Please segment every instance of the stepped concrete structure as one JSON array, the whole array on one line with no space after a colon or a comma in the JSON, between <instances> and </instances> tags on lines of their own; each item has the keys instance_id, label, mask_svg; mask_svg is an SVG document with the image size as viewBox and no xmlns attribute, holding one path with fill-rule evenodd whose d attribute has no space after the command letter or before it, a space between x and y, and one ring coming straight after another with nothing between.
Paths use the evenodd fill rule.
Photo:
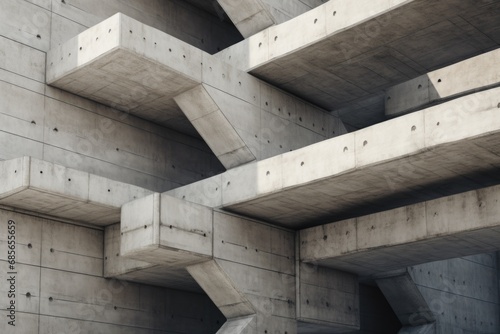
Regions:
<instances>
[{"instance_id":1,"label":"stepped concrete structure","mask_svg":"<svg viewBox=\"0 0 500 334\"><path fill-rule=\"evenodd\" d=\"M118 334L275 334L500 333L500 0L129 0L2 0L0 12L0 333L19 334L103 333Z\"/></svg>"}]
</instances>

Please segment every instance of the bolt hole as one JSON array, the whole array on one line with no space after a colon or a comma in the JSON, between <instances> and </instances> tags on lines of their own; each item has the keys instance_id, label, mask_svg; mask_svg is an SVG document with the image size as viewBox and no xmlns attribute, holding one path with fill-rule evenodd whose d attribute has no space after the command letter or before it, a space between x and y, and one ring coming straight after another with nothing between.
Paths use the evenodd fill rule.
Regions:
<instances>
[{"instance_id":1,"label":"bolt hole","mask_svg":"<svg viewBox=\"0 0 500 334\"><path fill-rule=\"evenodd\" d=\"M49 301L52 302L53 301L53 297L49 297Z\"/></svg>"},{"instance_id":2,"label":"bolt hole","mask_svg":"<svg viewBox=\"0 0 500 334\"><path fill-rule=\"evenodd\" d=\"M270 171L267 171L266 174L266 176L269 176L270 175Z\"/></svg>"},{"instance_id":3,"label":"bolt hole","mask_svg":"<svg viewBox=\"0 0 500 334\"><path fill-rule=\"evenodd\" d=\"M54 253L54 249L52 248L50 248L50 252L53 253Z\"/></svg>"},{"instance_id":4,"label":"bolt hole","mask_svg":"<svg viewBox=\"0 0 500 334\"><path fill-rule=\"evenodd\" d=\"M242 81L238 82L239 86L243 85L241 83L241 82Z\"/></svg>"},{"instance_id":5,"label":"bolt hole","mask_svg":"<svg viewBox=\"0 0 500 334\"><path fill-rule=\"evenodd\" d=\"M82 47L80 47L79 49L81 52L82 48Z\"/></svg>"},{"instance_id":6,"label":"bolt hole","mask_svg":"<svg viewBox=\"0 0 500 334\"><path fill-rule=\"evenodd\" d=\"M96 37L96 42L99 38L100 37Z\"/></svg>"},{"instance_id":7,"label":"bolt hole","mask_svg":"<svg viewBox=\"0 0 500 334\"><path fill-rule=\"evenodd\" d=\"M128 32L132 34L134 32L132 30L128 30L130 31Z\"/></svg>"},{"instance_id":8,"label":"bolt hole","mask_svg":"<svg viewBox=\"0 0 500 334\"><path fill-rule=\"evenodd\" d=\"M388 95L387 100L391 100L391 97L389 96Z\"/></svg>"},{"instance_id":9,"label":"bolt hole","mask_svg":"<svg viewBox=\"0 0 500 334\"><path fill-rule=\"evenodd\" d=\"M68 178L68 181L71 182L71 178Z\"/></svg>"},{"instance_id":10,"label":"bolt hole","mask_svg":"<svg viewBox=\"0 0 500 334\"><path fill-rule=\"evenodd\" d=\"M436 125L439 126L440 124L440 122L437 122Z\"/></svg>"},{"instance_id":11,"label":"bolt hole","mask_svg":"<svg viewBox=\"0 0 500 334\"><path fill-rule=\"evenodd\" d=\"M29 250L30 249L32 248L32 244L30 242L28 245Z\"/></svg>"},{"instance_id":12,"label":"bolt hole","mask_svg":"<svg viewBox=\"0 0 500 334\"><path fill-rule=\"evenodd\" d=\"M114 310L117 310L117 306L114 306Z\"/></svg>"},{"instance_id":13,"label":"bolt hole","mask_svg":"<svg viewBox=\"0 0 500 334\"><path fill-rule=\"evenodd\" d=\"M368 143L366 140L363 142L363 146L366 146Z\"/></svg>"},{"instance_id":14,"label":"bolt hole","mask_svg":"<svg viewBox=\"0 0 500 334\"><path fill-rule=\"evenodd\" d=\"M186 55L183 55L183 58L186 59Z\"/></svg>"},{"instance_id":15,"label":"bolt hole","mask_svg":"<svg viewBox=\"0 0 500 334\"><path fill-rule=\"evenodd\" d=\"M36 35L37 39L41 39L41 35L39 34Z\"/></svg>"},{"instance_id":16,"label":"bolt hole","mask_svg":"<svg viewBox=\"0 0 500 334\"><path fill-rule=\"evenodd\" d=\"M343 151L344 153L348 151L348 147L344 147Z\"/></svg>"},{"instance_id":17,"label":"bolt hole","mask_svg":"<svg viewBox=\"0 0 500 334\"><path fill-rule=\"evenodd\" d=\"M500 108L500 103L498 103L497 108Z\"/></svg>"},{"instance_id":18,"label":"bolt hole","mask_svg":"<svg viewBox=\"0 0 500 334\"><path fill-rule=\"evenodd\" d=\"M53 130L54 132L58 132L58 128L54 128Z\"/></svg>"},{"instance_id":19,"label":"bolt hole","mask_svg":"<svg viewBox=\"0 0 500 334\"><path fill-rule=\"evenodd\" d=\"M172 52L172 50L173 49L169 48L169 52Z\"/></svg>"},{"instance_id":20,"label":"bolt hole","mask_svg":"<svg viewBox=\"0 0 500 334\"><path fill-rule=\"evenodd\" d=\"M440 79L438 79L438 83L442 82L442 80Z\"/></svg>"},{"instance_id":21,"label":"bolt hole","mask_svg":"<svg viewBox=\"0 0 500 334\"><path fill-rule=\"evenodd\" d=\"M333 13L333 16L336 16L337 12L335 10Z\"/></svg>"},{"instance_id":22,"label":"bolt hole","mask_svg":"<svg viewBox=\"0 0 500 334\"><path fill-rule=\"evenodd\" d=\"M328 237L329 236L325 235L323 236L323 240L325 240L326 241Z\"/></svg>"},{"instance_id":23,"label":"bolt hole","mask_svg":"<svg viewBox=\"0 0 500 334\"><path fill-rule=\"evenodd\" d=\"M111 29L110 30L109 28L108 33L111 33Z\"/></svg>"},{"instance_id":24,"label":"bolt hole","mask_svg":"<svg viewBox=\"0 0 500 334\"><path fill-rule=\"evenodd\" d=\"M415 125L411 127L411 131L415 131L416 130L416 126Z\"/></svg>"},{"instance_id":25,"label":"bolt hole","mask_svg":"<svg viewBox=\"0 0 500 334\"><path fill-rule=\"evenodd\" d=\"M301 162L301 166L304 166L304 162Z\"/></svg>"},{"instance_id":26,"label":"bolt hole","mask_svg":"<svg viewBox=\"0 0 500 334\"><path fill-rule=\"evenodd\" d=\"M259 42L258 47L261 47L262 46L262 42Z\"/></svg>"},{"instance_id":27,"label":"bolt hole","mask_svg":"<svg viewBox=\"0 0 500 334\"><path fill-rule=\"evenodd\" d=\"M43 171L40 171L40 174L43 174Z\"/></svg>"},{"instance_id":28,"label":"bolt hole","mask_svg":"<svg viewBox=\"0 0 500 334\"><path fill-rule=\"evenodd\" d=\"M146 39L147 38L143 37L143 40L146 41Z\"/></svg>"},{"instance_id":29,"label":"bolt hole","mask_svg":"<svg viewBox=\"0 0 500 334\"><path fill-rule=\"evenodd\" d=\"M108 192L111 192L111 189L108 189Z\"/></svg>"},{"instance_id":30,"label":"bolt hole","mask_svg":"<svg viewBox=\"0 0 500 334\"><path fill-rule=\"evenodd\" d=\"M279 36L275 36L274 39L274 41L277 41L278 37Z\"/></svg>"},{"instance_id":31,"label":"bolt hole","mask_svg":"<svg viewBox=\"0 0 500 334\"><path fill-rule=\"evenodd\" d=\"M302 117L299 117L299 121L302 122Z\"/></svg>"},{"instance_id":32,"label":"bolt hole","mask_svg":"<svg viewBox=\"0 0 500 334\"><path fill-rule=\"evenodd\" d=\"M144 225L144 229L147 229L147 225Z\"/></svg>"},{"instance_id":33,"label":"bolt hole","mask_svg":"<svg viewBox=\"0 0 500 334\"><path fill-rule=\"evenodd\" d=\"M316 24L318 20L316 18L314 21L314 24Z\"/></svg>"},{"instance_id":34,"label":"bolt hole","mask_svg":"<svg viewBox=\"0 0 500 334\"><path fill-rule=\"evenodd\" d=\"M228 187L230 185L230 181L228 181L227 184Z\"/></svg>"}]
</instances>

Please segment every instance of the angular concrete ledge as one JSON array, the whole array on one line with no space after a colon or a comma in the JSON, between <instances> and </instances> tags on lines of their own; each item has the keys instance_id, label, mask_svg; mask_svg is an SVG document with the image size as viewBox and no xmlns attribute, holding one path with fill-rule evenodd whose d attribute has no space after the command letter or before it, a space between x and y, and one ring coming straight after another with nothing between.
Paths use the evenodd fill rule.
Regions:
<instances>
[{"instance_id":1,"label":"angular concrete ledge","mask_svg":"<svg viewBox=\"0 0 500 334\"><path fill-rule=\"evenodd\" d=\"M181 115L180 111L173 100L173 97L194 87L201 82L202 51L158 30L144 25L139 22L119 13L80 34L58 47L49 51L47 58L47 69L46 80L49 84L101 103L132 113L159 123L164 123L170 118Z\"/></svg>"},{"instance_id":2,"label":"angular concrete ledge","mask_svg":"<svg viewBox=\"0 0 500 334\"><path fill-rule=\"evenodd\" d=\"M125 257L151 263L160 264L168 267L181 268L211 259L213 254L212 223L212 209L184 201L168 196L155 193L143 198L125 204L122 208L120 254Z\"/></svg>"},{"instance_id":3,"label":"angular concrete ledge","mask_svg":"<svg viewBox=\"0 0 500 334\"><path fill-rule=\"evenodd\" d=\"M0 204L64 219L96 225L104 226L115 223L120 221L120 210L122 205L132 200L146 196L152 192L142 188L119 182L29 157L0 162Z\"/></svg>"},{"instance_id":4,"label":"angular concrete ledge","mask_svg":"<svg viewBox=\"0 0 500 334\"><path fill-rule=\"evenodd\" d=\"M355 219L351 219L311 228L300 231L300 257L302 261L356 273L364 276L412 266L417 264L471 255L498 251L500 247L500 185L468 192L374 214Z\"/></svg>"},{"instance_id":5,"label":"angular concrete ledge","mask_svg":"<svg viewBox=\"0 0 500 334\"><path fill-rule=\"evenodd\" d=\"M181 116L183 112L226 168L230 168L285 152L345 133L345 128L339 118L331 115L324 110L268 85L261 80L167 34L120 14L116 14L49 52L47 56L47 83L73 93L167 126L170 119Z\"/></svg>"},{"instance_id":6,"label":"angular concrete ledge","mask_svg":"<svg viewBox=\"0 0 500 334\"><path fill-rule=\"evenodd\" d=\"M498 114L500 87L466 96L408 115L265 160L232 169L218 176L167 192L173 196L191 201L222 208L247 216L295 229L302 228L338 219L339 215L349 215L349 209L362 207L363 211L350 212L351 217L395 207L400 203L407 204L421 202L422 198L444 196L440 192L424 188L434 183L453 179L457 186L463 182L465 189L480 188L483 182L500 181L497 172L500 166L500 118ZM390 196L393 200L380 203L382 198ZM491 179L484 181L486 171ZM413 194L407 195L410 190Z\"/></svg>"},{"instance_id":7,"label":"angular concrete ledge","mask_svg":"<svg viewBox=\"0 0 500 334\"><path fill-rule=\"evenodd\" d=\"M458 63L429 73L388 89L385 96L385 113L389 116L397 116L429 105L438 103L449 99L494 87L500 85L500 49L499 49L466 60Z\"/></svg>"}]
</instances>

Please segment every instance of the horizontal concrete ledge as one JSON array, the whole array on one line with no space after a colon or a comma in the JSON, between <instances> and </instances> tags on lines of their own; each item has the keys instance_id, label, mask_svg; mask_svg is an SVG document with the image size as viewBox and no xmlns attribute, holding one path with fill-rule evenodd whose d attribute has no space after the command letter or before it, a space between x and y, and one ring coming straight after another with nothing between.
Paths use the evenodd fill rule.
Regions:
<instances>
[{"instance_id":1,"label":"horizontal concrete ledge","mask_svg":"<svg viewBox=\"0 0 500 334\"><path fill-rule=\"evenodd\" d=\"M499 99L500 87L460 98L361 130L334 138L265 160L235 168L220 175L167 192L169 195L212 207L221 207L239 214L295 229L313 226L339 219L339 214L356 216L360 215L359 207L363 206L365 214L395 207L402 201L406 204L421 202L430 196L439 197L444 195L425 188L434 183L453 179L457 186L463 182L467 190L481 187L483 180L474 178L474 173L489 171L493 179L500 165L500 134ZM382 204L381 200L391 196L396 199ZM399 196L406 192L413 195Z\"/></svg>"},{"instance_id":2,"label":"horizontal concrete ledge","mask_svg":"<svg viewBox=\"0 0 500 334\"><path fill-rule=\"evenodd\" d=\"M182 114L173 99L174 96L194 87L201 82L202 51L165 33L118 13L85 31L63 44L49 51L47 55L47 68L46 79L48 84L90 99L162 124Z\"/></svg>"},{"instance_id":3,"label":"horizontal concrete ledge","mask_svg":"<svg viewBox=\"0 0 500 334\"><path fill-rule=\"evenodd\" d=\"M311 228L300 231L300 257L302 261L341 270L357 273L363 276L372 275L418 264L476 254L493 252L500 250L500 185L437 199L370 215Z\"/></svg>"},{"instance_id":4,"label":"horizontal concrete ledge","mask_svg":"<svg viewBox=\"0 0 500 334\"><path fill-rule=\"evenodd\" d=\"M389 116L397 116L433 104L448 100L451 98L465 95L471 92L476 92L500 85L500 48L493 51L474 57L450 66L434 71L388 89L385 96L385 113Z\"/></svg>"},{"instance_id":5,"label":"horizontal concrete ledge","mask_svg":"<svg viewBox=\"0 0 500 334\"><path fill-rule=\"evenodd\" d=\"M105 226L120 221L120 210L122 205L136 198L141 198L151 193L149 190L108 179L29 157L24 157L0 162L0 204L11 207L72 221L101 226Z\"/></svg>"}]
</instances>

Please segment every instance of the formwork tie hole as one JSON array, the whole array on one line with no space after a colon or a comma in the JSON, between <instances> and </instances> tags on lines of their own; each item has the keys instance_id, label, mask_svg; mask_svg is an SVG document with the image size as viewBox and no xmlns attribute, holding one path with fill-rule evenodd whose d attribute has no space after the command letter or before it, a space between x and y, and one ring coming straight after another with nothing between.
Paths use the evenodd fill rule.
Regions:
<instances>
[{"instance_id":1,"label":"formwork tie hole","mask_svg":"<svg viewBox=\"0 0 500 334\"><path fill-rule=\"evenodd\" d=\"M366 146L368 143L366 140L363 142L363 146Z\"/></svg>"},{"instance_id":2,"label":"formwork tie hole","mask_svg":"<svg viewBox=\"0 0 500 334\"><path fill-rule=\"evenodd\" d=\"M411 131L415 131L416 130L416 126L415 125L411 127Z\"/></svg>"},{"instance_id":3,"label":"formwork tie hole","mask_svg":"<svg viewBox=\"0 0 500 334\"><path fill-rule=\"evenodd\" d=\"M316 18L314 21L314 24L316 24L318 20Z\"/></svg>"},{"instance_id":4,"label":"formwork tie hole","mask_svg":"<svg viewBox=\"0 0 500 334\"><path fill-rule=\"evenodd\" d=\"M30 242L28 245L29 250L30 249L32 248L32 244Z\"/></svg>"},{"instance_id":5,"label":"formwork tie hole","mask_svg":"<svg viewBox=\"0 0 500 334\"><path fill-rule=\"evenodd\" d=\"M29 292L27 292L26 295L27 298L30 298L31 297L31 293Z\"/></svg>"},{"instance_id":6,"label":"formwork tie hole","mask_svg":"<svg viewBox=\"0 0 500 334\"><path fill-rule=\"evenodd\" d=\"M36 35L37 39L41 39L41 35L39 34Z\"/></svg>"},{"instance_id":7,"label":"formwork tie hole","mask_svg":"<svg viewBox=\"0 0 500 334\"><path fill-rule=\"evenodd\" d=\"M336 16L336 13L338 12L334 11L333 14L333 16Z\"/></svg>"},{"instance_id":8,"label":"formwork tie hole","mask_svg":"<svg viewBox=\"0 0 500 334\"><path fill-rule=\"evenodd\" d=\"M267 171L266 174L266 176L269 176L270 175L270 171Z\"/></svg>"},{"instance_id":9,"label":"formwork tie hole","mask_svg":"<svg viewBox=\"0 0 500 334\"><path fill-rule=\"evenodd\" d=\"M344 147L343 152L347 152L348 151L348 147L346 147L348 146Z\"/></svg>"},{"instance_id":10,"label":"formwork tie hole","mask_svg":"<svg viewBox=\"0 0 500 334\"><path fill-rule=\"evenodd\" d=\"M301 166L304 166L304 162L301 162Z\"/></svg>"},{"instance_id":11,"label":"formwork tie hole","mask_svg":"<svg viewBox=\"0 0 500 334\"><path fill-rule=\"evenodd\" d=\"M71 178L68 178L68 181L71 182Z\"/></svg>"}]
</instances>

